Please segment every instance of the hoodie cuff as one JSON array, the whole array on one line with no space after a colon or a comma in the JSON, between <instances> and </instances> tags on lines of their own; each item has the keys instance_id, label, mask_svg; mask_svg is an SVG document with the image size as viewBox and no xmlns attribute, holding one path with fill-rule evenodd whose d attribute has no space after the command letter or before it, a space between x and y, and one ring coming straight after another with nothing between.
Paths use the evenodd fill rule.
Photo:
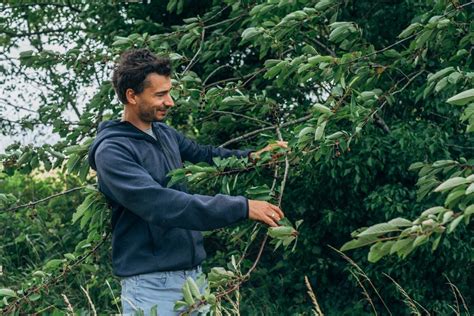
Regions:
<instances>
[{"instance_id":1,"label":"hoodie cuff","mask_svg":"<svg viewBox=\"0 0 474 316\"><path fill-rule=\"evenodd\" d=\"M246 219L249 219L249 203L248 198L245 198L246 202Z\"/></svg>"}]
</instances>

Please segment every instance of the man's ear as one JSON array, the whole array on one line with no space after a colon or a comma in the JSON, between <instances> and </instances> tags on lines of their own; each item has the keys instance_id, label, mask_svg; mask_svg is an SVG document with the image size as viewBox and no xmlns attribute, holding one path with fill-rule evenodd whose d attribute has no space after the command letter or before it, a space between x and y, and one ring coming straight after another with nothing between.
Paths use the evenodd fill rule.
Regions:
<instances>
[{"instance_id":1,"label":"man's ear","mask_svg":"<svg viewBox=\"0 0 474 316\"><path fill-rule=\"evenodd\" d=\"M127 104L130 104L135 105L136 103L136 95L133 89L129 88L128 88L125 93L126 98L127 102Z\"/></svg>"}]
</instances>

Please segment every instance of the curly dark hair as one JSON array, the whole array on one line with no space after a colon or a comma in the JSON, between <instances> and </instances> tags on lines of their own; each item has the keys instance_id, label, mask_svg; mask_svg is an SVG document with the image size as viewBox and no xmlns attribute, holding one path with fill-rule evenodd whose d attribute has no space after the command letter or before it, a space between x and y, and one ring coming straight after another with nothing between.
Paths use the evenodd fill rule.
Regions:
<instances>
[{"instance_id":1,"label":"curly dark hair","mask_svg":"<svg viewBox=\"0 0 474 316\"><path fill-rule=\"evenodd\" d=\"M172 69L170 59L165 57L159 57L155 55L148 49L132 49L122 53L119 60L114 69L112 79L113 86L119 99L123 104L127 104L126 90L130 88L137 94L141 93L146 87L147 83L145 79L151 73L156 73L167 77L171 76Z\"/></svg>"}]
</instances>

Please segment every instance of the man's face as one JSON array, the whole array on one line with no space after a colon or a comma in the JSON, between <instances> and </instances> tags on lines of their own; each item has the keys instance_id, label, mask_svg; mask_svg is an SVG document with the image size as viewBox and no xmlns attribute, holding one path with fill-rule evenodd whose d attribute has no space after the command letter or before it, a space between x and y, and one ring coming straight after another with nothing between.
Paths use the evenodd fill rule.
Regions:
<instances>
[{"instance_id":1,"label":"man's face","mask_svg":"<svg viewBox=\"0 0 474 316\"><path fill-rule=\"evenodd\" d=\"M158 121L162 121L165 119L168 109L174 105L170 92L172 86L170 77L163 76L155 73L150 73L145 80L145 87L142 93L133 95L136 103L135 109L138 117L144 122L149 123Z\"/></svg>"}]
</instances>

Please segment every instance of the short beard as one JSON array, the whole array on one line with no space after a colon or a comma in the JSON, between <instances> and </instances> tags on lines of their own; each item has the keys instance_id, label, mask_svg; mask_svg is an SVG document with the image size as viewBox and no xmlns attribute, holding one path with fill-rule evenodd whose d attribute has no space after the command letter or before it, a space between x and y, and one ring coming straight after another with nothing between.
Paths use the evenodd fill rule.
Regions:
<instances>
[{"instance_id":1,"label":"short beard","mask_svg":"<svg viewBox=\"0 0 474 316\"><path fill-rule=\"evenodd\" d=\"M144 122L150 123L154 122L158 122L162 121L157 118L156 117L154 109L152 109L148 111L144 111L144 107L140 106L139 107L139 111L138 115L140 119Z\"/></svg>"}]
</instances>

